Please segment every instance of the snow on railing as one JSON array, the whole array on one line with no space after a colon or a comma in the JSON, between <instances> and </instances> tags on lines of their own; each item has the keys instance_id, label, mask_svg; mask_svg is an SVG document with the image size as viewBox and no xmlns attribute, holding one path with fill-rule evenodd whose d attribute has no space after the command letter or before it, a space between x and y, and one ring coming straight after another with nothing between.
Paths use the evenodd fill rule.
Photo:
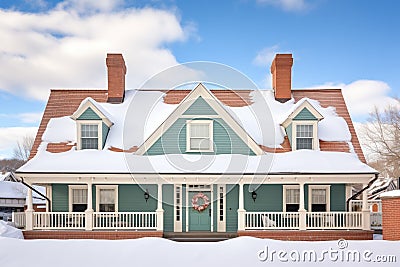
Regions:
<instances>
[{"instance_id":1,"label":"snow on railing","mask_svg":"<svg viewBox=\"0 0 400 267\"><path fill-rule=\"evenodd\" d=\"M85 229L85 212L34 212L33 225L33 229Z\"/></svg>"},{"instance_id":2,"label":"snow on railing","mask_svg":"<svg viewBox=\"0 0 400 267\"><path fill-rule=\"evenodd\" d=\"M140 230L144 229L151 230L157 230L157 217L156 212L94 212L93 217L93 229L129 229Z\"/></svg>"},{"instance_id":3,"label":"snow on railing","mask_svg":"<svg viewBox=\"0 0 400 267\"><path fill-rule=\"evenodd\" d=\"M12 221L18 229L19 228L24 228L26 223L26 219L25 212L13 212L12 215Z\"/></svg>"},{"instance_id":4,"label":"snow on railing","mask_svg":"<svg viewBox=\"0 0 400 267\"><path fill-rule=\"evenodd\" d=\"M362 229L362 212L306 212L306 225L307 229Z\"/></svg>"},{"instance_id":5,"label":"snow on railing","mask_svg":"<svg viewBox=\"0 0 400 267\"><path fill-rule=\"evenodd\" d=\"M295 212L246 212L245 220L245 230L253 230L274 229L299 229L299 213Z\"/></svg>"}]
</instances>

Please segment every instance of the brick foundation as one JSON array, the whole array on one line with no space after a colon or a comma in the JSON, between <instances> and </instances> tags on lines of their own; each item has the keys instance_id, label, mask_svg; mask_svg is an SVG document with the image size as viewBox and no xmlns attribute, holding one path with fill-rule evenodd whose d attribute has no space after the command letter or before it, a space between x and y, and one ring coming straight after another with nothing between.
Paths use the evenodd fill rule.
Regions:
<instances>
[{"instance_id":1,"label":"brick foundation","mask_svg":"<svg viewBox=\"0 0 400 267\"><path fill-rule=\"evenodd\" d=\"M237 236L249 236L261 238L266 238L279 240L292 241L323 241L343 239L350 240L373 240L373 231L357 230L316 230L317 231L309 230L304 231L294 230L283 230L281 231L267 230L265 231L239 231Z\"/></svg>"},{"instance_id":2,"label":"brick foundation","mask_svg":"<svg viewBox=\"0 0 400 267\"><path fill-rule=\"evenodd\" d=\"M394 197L381 195L382 205L382 232L384 240L391 240L396 241L400 240L400 233L399 229L400 219L400 196Z\"/></svg>"},{"instance_id":3,"label":"brick foundation","mask_svg":"<svg viewBox=\"0 0 400 267\"><path fill-rule=\"evenodd\" d=\"M164 233L157 231L23 231L24 237L26 239L95 239L112 240L129 239L133 239L145 237L162 237Z\"/></svg>"}]
</instances>

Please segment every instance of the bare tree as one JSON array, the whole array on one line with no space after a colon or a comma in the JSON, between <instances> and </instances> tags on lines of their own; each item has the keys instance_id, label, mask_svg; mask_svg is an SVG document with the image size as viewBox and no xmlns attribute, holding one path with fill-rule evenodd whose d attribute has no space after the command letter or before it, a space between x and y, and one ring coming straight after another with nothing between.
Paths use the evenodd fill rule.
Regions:
<instances>
[{"instance_id":1,"label":"bare tree","mask_svg":"<svg viewBox=\"0 0 400 267\"><path fill-rule=\"evenodd\" d=\"M17 142L17 146L14 149L14 158L21 160L25 162L28 160L34 141L34 137L30 135L25 135L21 140Z\"/></svg>"},{"instance_id":2,"label":"bare tree","mask_svg":"<svg viewBox=\"0 0 400 267\"><path fill-rule=\"evenodd\" d=\"M364 127L363 132L364 146L369 152L373 154L373 159L370 163L382 173L394 178L400 176L400 104L400 100L397 98L398 104L396 105L392 105L380 112L377 107L370 115L369 122Z\"/></svg>"}]
</instances>

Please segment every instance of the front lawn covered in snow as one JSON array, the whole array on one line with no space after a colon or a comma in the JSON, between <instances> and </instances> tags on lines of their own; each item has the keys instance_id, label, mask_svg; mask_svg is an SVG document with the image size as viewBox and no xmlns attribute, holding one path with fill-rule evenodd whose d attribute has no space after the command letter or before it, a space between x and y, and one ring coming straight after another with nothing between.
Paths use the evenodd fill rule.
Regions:
<instances>
[{"instance_id":1,"label":"front lawn covered in snow","mask_svg":"<svg viewBox=\"0 0 400 267\"><path fill-rule=\"evenodd\" d=\"M116 241L98 240L23 240L7 238L0 238L0 258L1 266L38 266L42 267L51 266L61 267L66 266L143 266L147 267L154 266L187 266L191 267L198 266L206 267L219 266L308 266L312 265L331 266L398 266L400 259L400 242L386 241L348 241L344 240L315 242L281 241L248 237L240 237L226 241L213 243L205 242L180 243L160 238L145 238L133 240L120 240Z\"/></svg>"}]
</instances>

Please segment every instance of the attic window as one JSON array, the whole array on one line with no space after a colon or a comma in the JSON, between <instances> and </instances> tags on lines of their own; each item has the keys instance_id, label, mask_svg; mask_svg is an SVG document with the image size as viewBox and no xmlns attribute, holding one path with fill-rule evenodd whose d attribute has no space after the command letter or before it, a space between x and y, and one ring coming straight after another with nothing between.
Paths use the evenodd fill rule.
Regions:
<instances>
[{"instance_id":1,"label":"attic window","mask_svg":"<svg viewBox=\"0 0 400 267\"><path fill-rule=\"evenodd\" d=\"M213 120L195 120L187 122L187 152L213 152L213 139L212 141L213 133Z\"/></svg>"},{"instance_id":2,"label":"attic window","mask_svg":"<svg viewBox=\"0 0 400 267\"><path fill-rule=\"evenodd\" d=\"M313 125L307 125L299 124L301 125L296 125L296 150L303 149L313 149Z\"/></svg>"},{"instance_id":3,"label":"attic window","mask_svg":"<svg viewBox=\"0 0 400 267\"><path fill-rule=\"evenodd\" d=\"M99 149L99 147L101 147L100 137L101 133L100 129L101 122L93 122L89 123L79 123L79 133L80 137L79 141L79 148L82 149Z\"/></svg>"}]
</instances>

